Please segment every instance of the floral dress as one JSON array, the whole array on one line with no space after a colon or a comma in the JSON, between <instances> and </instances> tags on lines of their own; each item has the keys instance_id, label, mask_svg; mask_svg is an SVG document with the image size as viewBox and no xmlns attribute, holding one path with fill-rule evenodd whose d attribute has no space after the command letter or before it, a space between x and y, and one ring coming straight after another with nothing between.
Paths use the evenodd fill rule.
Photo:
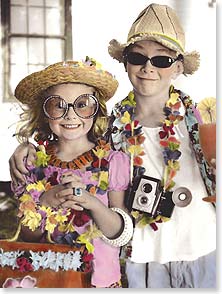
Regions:
<instances>
[{"instance_id":1,"label":"floral dress","mask_svg":"<svg viewBox=\"0 0 222 294\"><path fill-rule=\"evenodd\" d=\"M111 246L100 238L102 234L95 224L86 210L80 211L69 209L45 207L40 205L39 200L42 193L61 183L60 177L66 172L70 171L82 178L82 182L86 185L87 189L93 196L98 198L104 205L109 206L108 192L113 190L116 191L122 191L127 189L129 182L129 159L127 155L120 151L116 151L110 150L109 145L103 142L103 146L98 146L93 149L91 153L92 157L91 163L83 169L73 169L56 166L50 163L50 157L42 144L37 153L37 159L34 166L28 167L30 174L26 176L26 186L21 185L13 189L20 202L18 216L20 217L22 225L27 226L33 231L40 228L45 236L40 242L46 242L46 239L53 242L66 244L81 243L85 244L89 254L87 255L86 259L92 259L91 265L87 262L88 267L87 271L92 271L91 284L95 287L111 287L120 281L121 277L119 258L119 248Z\"/></svg>"}]
</instances>

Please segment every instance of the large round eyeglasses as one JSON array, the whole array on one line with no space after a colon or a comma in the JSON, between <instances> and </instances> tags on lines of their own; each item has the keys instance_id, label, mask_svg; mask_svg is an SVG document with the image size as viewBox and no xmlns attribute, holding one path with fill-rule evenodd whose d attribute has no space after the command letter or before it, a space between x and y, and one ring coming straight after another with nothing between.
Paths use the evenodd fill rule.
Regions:
<instances>
[{"instance_id":1,"label":"large round eyeglasses","mask_svg":"<svg viewBox=\"0 0 222 294\"><path fill-rule=\"evenodd\" d=\"M61 96L57 95L52 95L46 98L46 99L43 104L43 109L45 114L49 119L54 120L64 118L67 114L70 107L72 107L74 111L78 117L86 119L94 117L98 111L99 105L97 98L94 95L90 94L83 94L76 98L76 100L72 103L67 103Z\"/></svg>"}]
</instances>

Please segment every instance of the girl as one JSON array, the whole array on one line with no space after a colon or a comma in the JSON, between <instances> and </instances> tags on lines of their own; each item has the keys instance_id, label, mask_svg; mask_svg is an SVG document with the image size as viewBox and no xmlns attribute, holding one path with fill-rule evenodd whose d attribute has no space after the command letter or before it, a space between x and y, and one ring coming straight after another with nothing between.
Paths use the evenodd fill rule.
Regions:
<instances>
[{"instance_id":1,"label":"girl","mask_svg":"<svg viewBox=\"0 0 222 294\"><path fill-rule=\"evenodd\" d=\"M19 211L22 227L21 235L24 241L41 242L49 241L59 243L85 243L89 253L93 253L91 287L121 287L120 279L121 277L119 261L119 247L127 243L132 236L133 228L131 219L125 211L124 202L124 191L128 188L129 178L129 161L127 155L121 152L111 150L109 145L99 138L107 128L107 116L105 102L113 96L118 86L116 79L108 72L102 69L100 65L93 59L87 58L82 62L74 61L60 62L52 65L43 70L32 74L24 78L17 86L15 92L16 98L26 106L21 116L23 124L19 126L17 136L20 141L26 141L33 135L38 144L37 158L34 165L30 166L26 165L29 171L25 185L14 186L14 191L20 202Z\"/></svg>"}]
</instances>

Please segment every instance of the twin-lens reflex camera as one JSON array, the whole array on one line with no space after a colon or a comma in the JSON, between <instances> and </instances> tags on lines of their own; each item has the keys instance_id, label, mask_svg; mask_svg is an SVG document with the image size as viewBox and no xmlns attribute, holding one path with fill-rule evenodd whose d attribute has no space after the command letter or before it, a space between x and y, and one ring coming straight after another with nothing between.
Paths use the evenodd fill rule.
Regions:
<instances>
[{"instance_id":1,"label":"twin-lens reflex camera","mask_svg":"<svg viewBox=\"0 0 222 294\"><path fill-rule=\"evenodd\" d=\"M177 188L174 192L170 191L163 191L161 184L161 180L151 177L145 175L134 177L134 182L132 186L131 191L127 200L127 206L129 210L136 210L147 213L149 216L154 218L159 215L164 216L170 218L173 212L175 206L182 207L189 205L192 199L191 192L187 188L183 187Z\"/></svg>"}]
</instances>

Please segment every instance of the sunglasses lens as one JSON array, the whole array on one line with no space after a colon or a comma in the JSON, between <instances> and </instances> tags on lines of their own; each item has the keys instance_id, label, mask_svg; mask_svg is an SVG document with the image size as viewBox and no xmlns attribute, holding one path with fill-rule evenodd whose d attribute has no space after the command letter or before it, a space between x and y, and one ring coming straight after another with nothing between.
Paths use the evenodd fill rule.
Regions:
<instances>
[{"instance_id":1,"label":"sunglasses lens","mask_svg":"<svg viewBox=\"0 0 222 294\"><path fill-rule=\"evenodd\" d=\"M49 96L45 101L43 105L43 108L46 115L50 118L54 119L58 119L62 117L66 111L67 105L66 103L61 97L57 96Z\"/></svg>"},{"instance_id":2,"label":"sunglasses lens","mask_svg":"<svg viewBox=\"0 0 222 294\"><path fill-rule=\"evenodd\" d=\"M147 62L148 58L145 56L139 53L135 52L129 52L127 55L127 60L130 64L135 65L143 65Z\"/></svg>"},{"instance_id":3,"label":"sunglasses lens","mask_svg":"<svg viewBox=\"0 0 222 294\"><path fill-rule=\"evenodd\" d=\"M171 66L173 64L174 60L173 58L166 56L156 56L151 58L151 64L156 67L161 68L167 68Z\"/></svg>"},{"instance_id":4,"label":"sunglasses lens","mask_svg":"<svg viewBox=\"0 0 222 294\"><path fill-rule=\"evenodd\" d=\"M82 118L88 118L92 117L97 113L98 107L98 103L97 99L93 95L85 94L86 95L82 95L77 98L74 103L74 108L77 115Z\"/></svg>"}]
</instances>

